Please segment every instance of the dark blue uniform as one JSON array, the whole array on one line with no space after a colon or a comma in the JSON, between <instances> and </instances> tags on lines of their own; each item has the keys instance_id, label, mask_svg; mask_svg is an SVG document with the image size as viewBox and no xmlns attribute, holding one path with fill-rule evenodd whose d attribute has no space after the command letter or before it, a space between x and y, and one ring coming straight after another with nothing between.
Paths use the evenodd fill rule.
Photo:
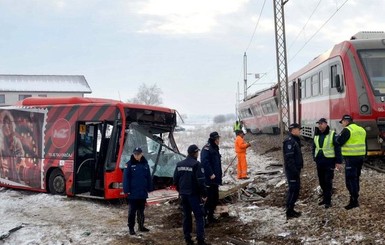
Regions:
<instances>
[{"instance_id":1,"label":"dark blue uniform","mask_svg":"<svg viewBox=\"0 0 385 245\"><path fill-rule=\"evenodd\" d=\"M201 163L203 164L205 171L206 183L208 186L208 197L207 201L205 205L205 209L207 213L208 222L214 222L214 212L218 203L219 199L219 185L222 185L222 172L221 157L218 146L215 142L215 139L210 138L207 143L203 148L201 152ZM209 178L214 174L215 178L213 179Z\"/></svg>"},{"instance_id":2,"label":"dark blue uniform","mask_svg":"<svg viewBox=\"0 0 385 245\"><path fill-rule=\"evenodd\" d=\"M134 231L136 211L138 215L137 219L139 226L139 230L144 230L144 212L146 200L148 197L148 192L152 190L152 185L150 169L147 160L143 156L138 162L132 154L130 161L127 163L127 167L124 169L123 182L123 187L124 193L128 194L129 211L128 220L128 226L130 231Z\"/></svg>"},{"instance_id":3,"label":"dark blue uniform","mask_svg":"<svg viewBox=\"0 0 385 245\"><path fill-rule=\"evenodd\" d=\"M336 163L342 163L341 147L336 143L336 136L334 132L332 136L333 141L335 156L334 158L326 158L322 150L318 152L317 156L313 156L315 155L316 146L313 140L312 155L317 165L317 172L320 186L323 192L323 200L319 204L324 204L330 206L331 204L332 188L333 184L334 172ZM319 136L319 146L322 148L324 144L325 137L329 134L330 130L330 126L327 126L324 132L320 132L317 127L315 134Z\"/></svg>"},{"instance_id":4,"label":"dark blue uniform","mask_svg":"<svg viewBox=\"0 0 385 245\"><path fill-rule=\"evenodd\" d=\"M191 212L193 212L195 218L196 224L196 232L198 241L204 241L205 236L204 231L204 212L202 206L201 198L207 196L207 192L205 184L204 168L199 161L189 155L186 159L178 163L177 164L174 174L174 184L180 195L183 208L183 227L184 237L186 241L191 241L192 223L192 219Z\"/></svg>"},{"instance_id":5,"label":"dark blue uniform","mask_svg":"<svg viewBox=\"0 0 385 245\"><path fill-rule=\"evenodd\" d=\"M288 191L286 204L287 212L290 212L294 210L295 203L299 197L300 185L300 173L303 166L303 159L302 155L301 148L300 138L296 136L289 133L289 136L284 140L283 144L284 166L289 188Z\"/></svg>"},{"instance_id":6,"label":"dark blue uniform","mask_svg":"<svg viewBox=\"0 0 385 245\"><path fill-rule=\"evenodd\" d=\"M345 164L345 183L350 195L349 204L344 208L349 209L359 206L358 202L360 187L360 177L363 164L366 153L362 156L343 156ZM336 141L341 147L350 139L351 135L350 131L345 127L341 132ZM367 142L365 137L365 147L367 150ZM348 125L353 124L352 122Z\"/></svg>"}]
</instances>

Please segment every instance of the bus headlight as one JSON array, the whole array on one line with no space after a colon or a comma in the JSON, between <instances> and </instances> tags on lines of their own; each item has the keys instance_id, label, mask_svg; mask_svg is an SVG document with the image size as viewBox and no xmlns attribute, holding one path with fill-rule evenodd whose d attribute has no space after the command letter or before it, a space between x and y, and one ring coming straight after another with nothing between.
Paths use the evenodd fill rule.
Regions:
<instances>
[{"instance_id":1,"label":"bus headlight","mask_svg":"<svg viewBox=\"0 0 385 245\"><path fill-rule=\"evenodd\" d=\"M111 188L114 189L122 189L123 187L123 183L119 182L115 182L111 183Z\"/></svg>"}]
</instances>

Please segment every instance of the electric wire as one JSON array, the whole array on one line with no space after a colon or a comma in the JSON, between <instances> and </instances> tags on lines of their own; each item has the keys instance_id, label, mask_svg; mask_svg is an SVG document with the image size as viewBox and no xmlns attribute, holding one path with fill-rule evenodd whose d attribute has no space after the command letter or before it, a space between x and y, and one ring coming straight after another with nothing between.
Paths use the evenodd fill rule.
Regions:
<instances>
[{"instance_id":1,"label":"electric wire","mask_svg":"<svg viewBox=\"0 0 385 245\"><path fill-rule=\"evenodd\" d=\"M308 19L300 31L294 39L292 43L290 45L288 49L289 52L291 48L295 43L299 37L304 31L310 20L320 5L320 4L322 0L319 0L316 6L313 10L311 14L308 18Z\"/></svg>"},{"instance_id":2,"label":"electric wire","mask_svg":"<svg viewBox=\"0 0 385 245\"><path fill-rule=\"evenodd\" d=\"M260 21L261 16L265 6L266 0L264 0L259 16L256 24L252 35L250 39L249 44L248 44L246 49L245 50L246 53L249 48L253 40L257 29Z\"/></svg>"},{"instance_id":3,"label":"electric wire","mask_svg":"<svg viewBox=\"0 0 385 245\"><path fill-rule=\"evenodd\" d=\"M304 44L294 55L293 57L292 57L288 60L289 62L293 60L305 47L319 32L334 16L349 0L345 0L345 2L340 5L342 6L338 7L337 8L336 10L317 30Z\"/></svg>"}]
</instances>

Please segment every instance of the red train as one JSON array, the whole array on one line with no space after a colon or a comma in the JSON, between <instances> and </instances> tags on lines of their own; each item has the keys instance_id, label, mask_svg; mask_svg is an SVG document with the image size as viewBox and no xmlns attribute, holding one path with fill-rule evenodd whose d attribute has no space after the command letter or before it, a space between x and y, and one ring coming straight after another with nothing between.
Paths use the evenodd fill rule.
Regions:
<instances>
[{"instance_id":1,"label":"red train","mask_svg":"<svg viewBox=\"0 0 385 245\"><path fill-rule=\"evenodd\" d=\"M278 120L278 96L277 98L278 86L276 85L272 87L261 91L249 97L243 102L239 104L238 111L239 116L243 123L245 128L249 131L253 133L279 133Z\"/></svg>"},{"instance_id":2,"label":"red train","mask_svg":"<svg viewBox=\"0 0 385 245\"><path fill-rule=\"evenodd\" d=\"M368 148L368 155L384 155L385 123L385 32L360 32L353 36L350 40L341 42L328 51L314 59L306 66L289 76L289 104L292 122L298 122L303 126L302 135L313 138L316 125L315 123L319 118L324 117L328 119L330 127L338 132L343 130L339 122L343 114L350 114L356 123L365 128L367 132ZM277 132L278 127L277 92L277 86L260 92L253 97L247 99L239 105L239 115L246 128L254 133L263 132ZM275 108L275 113L265 114L261 104L267 100L277 102L271 107ZM267 117L264 122L261 117Z\"/></svg>"}]
</instances>

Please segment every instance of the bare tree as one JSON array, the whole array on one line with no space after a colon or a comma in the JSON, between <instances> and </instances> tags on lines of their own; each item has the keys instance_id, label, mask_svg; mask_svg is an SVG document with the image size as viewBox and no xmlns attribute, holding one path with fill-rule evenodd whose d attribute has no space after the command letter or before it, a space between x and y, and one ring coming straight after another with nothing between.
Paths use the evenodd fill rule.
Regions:
<instances>
[{"instance_id":1,"label":"bare tree","mask_svg":"<svg viewBox=\"0 0 385 245\"><path fill-rule=\"evenodd\" d=\"M151 86L148 86L144 83L140 85L138 93L135 95L137 96L132 99L127 101L134 103L149 105L161 105L163 102L161 96L163 93L161 89L156 85L156 83Z\"/></svg>"}]
</instances>

